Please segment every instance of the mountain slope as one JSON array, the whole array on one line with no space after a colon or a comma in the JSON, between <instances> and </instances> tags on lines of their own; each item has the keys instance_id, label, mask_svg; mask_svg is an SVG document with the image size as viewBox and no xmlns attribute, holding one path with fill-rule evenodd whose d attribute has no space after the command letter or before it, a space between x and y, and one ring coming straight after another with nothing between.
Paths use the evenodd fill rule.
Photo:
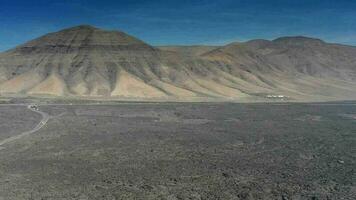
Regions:
<instances>
[{"instance_id":1,"label":"mountain slope","mask_svg":"<svg viewBox=\"0 0 356 200\"><path fill-rule=\"evenodd\" d=\"M199 56L203 54L213 50L220 47L216 46L201 46L197 45L195 46L162 46L156 47L159 49L164 51L168 51L180 54L184 56Z\"/></svg>"},{"instance_id":2,"label":"mountain slope","mask_svg":"<svg viewBox=\"0 0 356 200\"><path fill-rule=\"evenodd\" d=\"M329 44L317 39L302 37L284 37L273 41L261 40L255 40L244 43L234 43L206 53L202 56L211 61L218 63L226 68L231 70L231 75L238 76L242 75L241 70L255 77L270 87L274 92L290 96L296 99L309 99L313 98L319 100L330 98L341 99L354 99L356 88L356 61L355 57L356 53L356 48L354 47L333 44ZM253 80L248 81L253 83Z\"/></svg>"},{"instance_id":3,"label":"mountain slope","mask_svg":"<svg viewBox=\"0 0 356 200\"><path fill-rule=\"evenodd\" d=\"M356 47L325 43L321 40L303 37L286 37L277 39L273 41L261 40L255 40L243 43L234 43L221 47L198 46L186 47L182 46L172 47L153 47L140 40L119 31L107 31L84 25L63 30L55 33L51 33L8 51L0 54L0 95L5 96L9 95L54 96L121 99L196 100L201 101L212 100L262 101L276 98L294 100L331 100L356 99Z\"/></svg>"}]
</instances>

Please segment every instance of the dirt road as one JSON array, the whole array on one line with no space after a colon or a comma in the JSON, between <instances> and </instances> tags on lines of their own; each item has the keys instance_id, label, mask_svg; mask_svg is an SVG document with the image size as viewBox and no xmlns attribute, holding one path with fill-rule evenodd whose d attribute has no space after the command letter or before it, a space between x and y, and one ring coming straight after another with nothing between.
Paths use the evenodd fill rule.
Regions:
<instances>
[{"instance_id":1,"label":"dirt road","mask_svg":"<svg viewBox=\"0 0 356 200\"><path fill-rule=\"evenodd\" d=\"M42 117L41 121L31 130L27 131L15 136L5 139L1 141L0 142L0 150L5 148L2 147L2 146L11 142L22 138L36 132L42 128L42 127L46 125L46 124L50 118L50 117L48 114L38 110L39 109L34 108L30 105L28 105L27 108L34 112L35 112L41 115Z\"/></svg>"}]
</instances>

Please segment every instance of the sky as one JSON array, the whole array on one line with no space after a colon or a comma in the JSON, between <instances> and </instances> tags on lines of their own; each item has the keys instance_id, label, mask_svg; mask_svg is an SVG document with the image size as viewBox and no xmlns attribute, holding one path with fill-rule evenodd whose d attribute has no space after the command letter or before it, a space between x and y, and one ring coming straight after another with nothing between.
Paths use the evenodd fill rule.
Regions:
<instances>
[{"instance_id":1,"label":"sky","mask_svg":"<svg viewBox=\"0 0 356 200\"><path fill-rule=\"evenodd\" d=\"M82 24L89 24L103 29L120 30L139 38L152 45L222 45L232 42L256 39L273 39L283 36L293 36L300 35L319 38L331 42L339 43L356 46L356 1L352 0L214 0L98 0L0 0L0 51L6 50L47 33Z\"/></svg>"}]
</instances>

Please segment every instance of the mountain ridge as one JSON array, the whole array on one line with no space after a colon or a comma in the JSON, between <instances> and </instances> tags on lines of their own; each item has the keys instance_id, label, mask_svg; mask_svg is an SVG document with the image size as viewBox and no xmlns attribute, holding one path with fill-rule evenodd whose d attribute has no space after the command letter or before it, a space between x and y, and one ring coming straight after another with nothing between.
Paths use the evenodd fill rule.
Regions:
<instances>
[{"instance_id":1,"label":"mountain ridge","mask_svg":"<svg viewBox=\"0 0 356 200\"><path fill-rule=\"evenodd\" d=\"M39 96L48 95L54 97L120 99L192 100L243 101L291 100L300 101L331 100L345 100L356 99L356 68L356 47L328 43L318 39L301 36L291 37L283 37L272 40L264 40L260 39L234 43L223 46L206 46L202 45L186 46L173 46L155 47L121 31L107 31L88 25L81 25L50 33L0 54L0 96L20 95Z\"/></svg>"}]
</instances>

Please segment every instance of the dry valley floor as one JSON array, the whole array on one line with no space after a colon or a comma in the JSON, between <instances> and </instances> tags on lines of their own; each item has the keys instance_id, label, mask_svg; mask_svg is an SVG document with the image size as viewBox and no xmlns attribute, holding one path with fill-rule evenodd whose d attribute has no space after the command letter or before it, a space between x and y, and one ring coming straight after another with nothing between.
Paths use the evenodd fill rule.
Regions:
<instances>
[{"instance_id":1,"label":"dry valley floor","mask_svg":"<svg viewBox=\"0 0 356 200\"><path fill-rule=\"evenodd\" d=\"M211 103L118 103L111 105L40 105L37 110L48 115L48 121L35 132L31 132L43 119L39 112L30 109L25 105L0 105L0 142L12 137L16 138L0 145L0 200L59 199L168 199L172 200L179 199L312 199L356 199L356 105L352 101L340 103L271 103L249 104ZM15 137L29 131L31 133L20 137Z\"/></svg>"}]
</instances>

